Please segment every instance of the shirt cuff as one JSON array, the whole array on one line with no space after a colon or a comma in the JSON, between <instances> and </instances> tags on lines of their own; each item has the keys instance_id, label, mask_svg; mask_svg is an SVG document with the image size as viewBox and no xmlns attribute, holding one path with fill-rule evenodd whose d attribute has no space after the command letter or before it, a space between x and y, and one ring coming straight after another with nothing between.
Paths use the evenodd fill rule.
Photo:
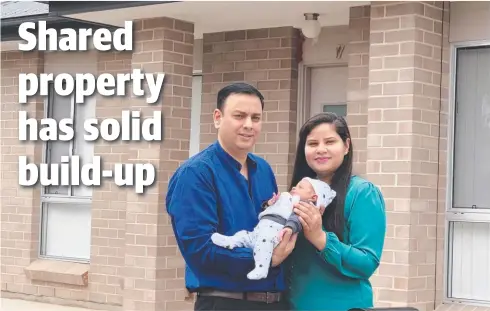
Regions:
<instances>
[{"instance_id":1,"label":"shirt cuff","mask_svg":"<svg viewBox=\"0 0 490 311\"><path fill-rule=\"evenodd\" d=\"M329 235L333 234L333 233L326 231L323 227L323 232L325 232L326 236L326 240L325 247L321 250L316 249L317 254L324 256L330 251L335 249L334 248L332 244L331 236Z\"/></svg>"},{"instance_id":2,"label":"shirt cuff","mask_svg":"<svg viewBox=\"0 0 490 311\"><path fill-rule=\"evenodd\" d=\"M336 264L341 260L343 251L342 244L339 240L335 233L331 232L326 232L326 243L324 249L320 251L317 251L317 254L325 261L329 263Z\"/></svg>"},{"instance_id":3,"label":"shirt cuff","mask_svg":"<svg viewBox=\"0 0 490 311\"><path fill-rule=\"evenodd\" d=\"M265 201L261 204L262 211L263 210L265 210L268 206L268 200L267 200Z\"/></svg>"},{"instance_id":4,"label":"shirt cuff","mask_svg":"<svg viewBox=\"0 0 490 311\"><path fill-rule=\"evenodd\" d=\"M300 223L297 223L293 221L290 220L286 222L285 227L288 227L292 229L292 232L293 234L299 232L300 230Z\"/></svg>"}]
</instances>

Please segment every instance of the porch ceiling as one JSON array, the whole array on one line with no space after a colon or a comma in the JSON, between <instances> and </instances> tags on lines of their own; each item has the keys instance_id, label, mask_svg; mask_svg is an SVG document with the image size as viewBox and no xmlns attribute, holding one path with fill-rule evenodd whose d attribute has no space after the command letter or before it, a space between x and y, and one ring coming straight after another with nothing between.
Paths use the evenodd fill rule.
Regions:
<instances>
[{"instance_id":1,"label":"porch ceiling","mask_svg":"<svg viewBox=\"0 0 490 311\"><path fill-rule=\"evenodd\" d=\"M105 11L91 12L68 15L67 16L85 20L119 26L123 26L125 20L132 20L164 16L188 21L195 23L195 39L202 38L203 33L207 33L247 29L288 26L300 27L304 19L303 13L320 13L319 20L322 26L348 25L350 7L370 4L370 1L268 1L229 1L225 2L213 1L185 1L126 8L114 9L109 13Z\"/></svg>"}]
</instances>

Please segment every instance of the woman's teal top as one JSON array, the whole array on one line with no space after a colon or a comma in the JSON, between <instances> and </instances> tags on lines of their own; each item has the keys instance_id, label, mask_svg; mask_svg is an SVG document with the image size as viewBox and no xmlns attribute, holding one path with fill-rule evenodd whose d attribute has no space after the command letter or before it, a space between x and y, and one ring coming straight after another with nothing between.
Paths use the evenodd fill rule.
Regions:
<instances>
[{"instance_id":1,"label":"woman's teal top","mask_svg":"<svg viewBox=\"0 0 490 311\"><path fill-rule=\"evenodd\" d=\"M340 242L338 238L334 233L324 230L327 234L327 242L325 248L319 252L300 232L295 248L288 261L290 275L289 279L290 285L289 298L292 310L329 310L342 311L357 307L364 308L373 307L373 292L369 279L378 267L383 249L386 227L385 203L380 190L371 183L358 176L352 176L347 192L345 203L345 219L344 242Z\"/></svg>"}]
</instances>

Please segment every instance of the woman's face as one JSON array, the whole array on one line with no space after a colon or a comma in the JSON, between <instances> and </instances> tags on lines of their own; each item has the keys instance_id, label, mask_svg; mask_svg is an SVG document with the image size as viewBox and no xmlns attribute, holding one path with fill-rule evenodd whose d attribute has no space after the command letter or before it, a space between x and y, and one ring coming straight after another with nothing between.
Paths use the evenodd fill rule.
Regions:
<instances>
[{"instance_id":1,"label":"woman's face","mask_svg":"<svg viewBox=\"0 0 490 311\"><path fill-rule=\"evenodd\" d=\"M344 160L344 156L348 153L350 141L348 139L345 144L335 130L335 125L328 123L324 123L315 127L307 137L305 147L305 154L307 163L312 170L319 176L331 176L340 166Z\"/></svg>"}]
</instances>

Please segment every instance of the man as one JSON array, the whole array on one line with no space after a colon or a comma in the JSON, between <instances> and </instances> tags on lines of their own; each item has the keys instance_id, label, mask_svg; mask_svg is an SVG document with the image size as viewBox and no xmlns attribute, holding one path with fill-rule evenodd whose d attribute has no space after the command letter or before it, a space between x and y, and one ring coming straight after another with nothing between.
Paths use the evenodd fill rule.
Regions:
<instances>
[{"instance_id":1,"label":"man","mask_svg":"<svg viewBox=\"0 0 490 311\"><path fill-rule=\"evenodd\" d=\"M211 235L216 232L231 235L241 230L252 230L258 223L258 215L262 208L262 204L271 198L273 194L278 192L276 181L270 165L263 159L250 153L261 131L264 103L263 95L252 86L244 83L236 83L225 87L219 91L217 98L217 107L213 113L214 124L218 131L218 140L184 163L170 179L166 203L179 248L186 262L186 286L189 291L198 293L194 310L283 310L287 309L281 292L285 290L285 280L280 264L291 252L296 241L296 236L286 235L274 251L268 277L261 280L247 280L247 273L254 269L253 251L245 248L226 249L212 244Z\"/></svg>"}]
</instances>

